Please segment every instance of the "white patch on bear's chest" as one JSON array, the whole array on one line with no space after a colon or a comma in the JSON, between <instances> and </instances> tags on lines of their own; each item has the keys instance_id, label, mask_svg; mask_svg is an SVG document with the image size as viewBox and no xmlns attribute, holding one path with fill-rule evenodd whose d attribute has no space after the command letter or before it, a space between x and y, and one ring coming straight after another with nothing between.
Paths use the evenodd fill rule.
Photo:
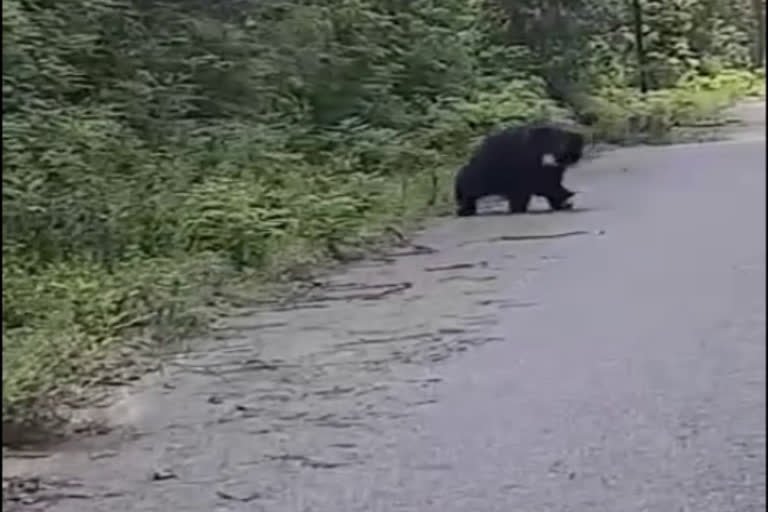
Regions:
<instances>
[{"instance_id":1,"label":"white patch on bear's chest","mask_svg":"<svg viewBox=\"0 0 768 512\"><path fill-rule=\"evenodd\" d=\"M549 153L546 153L542 155L541 162L542 165L555 165L558 163L557 162L554 155Z\"/></svg>"}]
</instances>

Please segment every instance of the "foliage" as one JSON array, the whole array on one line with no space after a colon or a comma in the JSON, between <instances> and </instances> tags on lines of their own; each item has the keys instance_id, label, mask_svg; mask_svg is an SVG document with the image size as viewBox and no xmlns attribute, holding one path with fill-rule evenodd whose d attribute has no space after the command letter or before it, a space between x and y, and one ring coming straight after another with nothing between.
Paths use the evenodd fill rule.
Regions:
<instances>
[{"instance_id":1,"label":"foliage","mask_svg":"<svg viewBox=\"0 0 768 512\"><path fill-rule=\"evenodd\" d=\"M597 89L591 94L581 94L573 97L574 109L579 118L594 120L591 131L596 139L616 143L663 140L673 127L683 125L693 125L703 122L711 122L724 107L745 96L764 94L765 79L747 71L727 70L716 76L706 76L691 74L681 77L673 88L651 91L644 97L636 89L628 87L604 87Z\"/></svg>"},{"instance_id":2,"label":"foliage","mask_svg":"<svg viewBox=\"0 0 768 512\"><path fill-rule=\"evenodd\" d=\"M546 78L554 94L566 94L571 87L595 84L621 86L635 85L639 77L635 55L635 42L632 27L633 15L630 2L611 0L592 2L581 0L551 0L543 3L535 0L484 0L484 5L497 8L489 10L496 15L486 16L487 24L499 40L532 49L525 61L525 69L537 72ZM639 0L642 13L647 72L654 88L670 87L690 71L715 73L727 68L742 68L750 64L750 57L757 68L763 65L762 58L757 58L756 49L765 36L758 20L765 18L764 5L760 13L753 11L762 0L737 0L731 3L720 0Z\"/></svg>"},{"instance_id":3,"label":"foliage","mask_svg":"<svg viewBox=\"0 0 768 512\"><path fill-rule=\"evenodd\" d=\"M680 120L706 115L743 93L753 75L725 70L746 66L755 25L749 3L717 0L645 1L650 60L657 87L677 85L642 99L632 88L636 77L629 16L625 2L568 0L541 2L529 0L428 1L374 0L233 0L229 2L118 0L45 1L11 0L3 1L3 421L27 417L41 400L94 382L113 342L182 318L223 282L258 272L271 278L300 264L311 265L337 255L339 245L363 244L393 225L445 208L450 195L433 181L447 177L477 137L497 127L528 120L577 118L590 121L598 138L623 140L640 131L662 132Z\"/></svg>"}]
</instances>

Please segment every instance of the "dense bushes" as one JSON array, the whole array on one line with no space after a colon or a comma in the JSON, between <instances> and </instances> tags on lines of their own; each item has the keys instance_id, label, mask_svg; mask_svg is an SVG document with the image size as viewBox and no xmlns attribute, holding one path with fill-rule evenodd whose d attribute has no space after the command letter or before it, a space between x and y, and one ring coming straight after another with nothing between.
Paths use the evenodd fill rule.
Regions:
<instances>
[{"instance_id":1,"label":"dense bushes","mask_svg":"<svg viewBox=\"0 0 768 512\"><path fill-rule=\"evenodd\" d=\"M636 91L630 25L624 3L607 1L597 7L576 2L552 3L552 17L541 17L524 2L352 0L190 2L130 0L83 0L79 1L9 0L3 2L3 420L23 417L43 397L97 380L105 347L141 328L161 326L181 317L219 283L255 270L269 276L337 254L341 246L366 243L387 226L428 213L427 199L437 192L436 209L446 205L447 187L434 188L434 177L446 175L476 137L499 125L516 121L574 117L592 122L596 137L623 142L639 134L662 135L676 122L707 116L745 91L754 76L745 71L722 71L742 67L750 51L751 11L707 0L694 4L712 13L706 34L699 24L678 25L674 16L688 16L678 3L648 2L652 73L659 85L678 85L643 98ZM560 28L542 39L544 20Z\"/></svg>"},{"instance_id":2,"label":"dense bushes","mask_svg":"<svg viewBox=\"0 0 768 512\"><path fill-rule=\"evenodd\" d=\"M765 79L748 71L725 70L715 76L688 74L680 78L674 87L651 91L645 95L638 94L636 89L617 86L596 88L591 94L576 94L571 99L571 103L578 118L593 120L592 133L599 140L617 143L635 142L639 141L652 142L664 141L672 128L681 125L694 125L704 122L712 122L721 110L740 98L764 93Z\"/></svg>"}]
</instances>

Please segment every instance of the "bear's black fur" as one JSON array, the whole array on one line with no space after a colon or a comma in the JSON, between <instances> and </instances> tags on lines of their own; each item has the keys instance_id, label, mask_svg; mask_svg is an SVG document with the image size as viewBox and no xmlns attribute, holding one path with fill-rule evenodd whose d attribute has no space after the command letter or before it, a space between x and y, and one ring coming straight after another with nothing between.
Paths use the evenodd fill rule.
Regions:
<instances>
[{"instance_id":1,"label":"bear's black fur","mask_svg":"<svg viewBox=\"0 0 768 512\"><path fill-rule=\"evenodd\" d=\"M476 201L484 196L499 195L508 199L510 213L526 212L532 195L544 196L553 210L568 209L572 207L569 200L575 193L564 187L562 181L565 170L581 160L585 138L580 134L550 125L531 125L505 130L488 136L475 152L469 162L458 172L455 182L455 199L457 203L457 216L475 215L476 211ZM549 163L545 162L545 154L554 160Z\"/></svg>"}]
</instances>

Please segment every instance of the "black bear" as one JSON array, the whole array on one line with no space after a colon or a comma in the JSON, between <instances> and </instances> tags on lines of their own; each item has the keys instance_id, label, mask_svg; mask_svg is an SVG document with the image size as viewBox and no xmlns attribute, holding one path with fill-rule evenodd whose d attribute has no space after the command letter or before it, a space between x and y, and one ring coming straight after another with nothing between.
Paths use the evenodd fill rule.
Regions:
<instances>
[{"instance_id":1,"label":"black bear","mask_svg":"<svg viewBox=\"0 0 768 512\"><path fill-rule=\"evenodd\" d=\"M458 172L455 182L455 199L457 203L457 216L475 215L476 211L476 201L484 196L499 195L508 199L510 213L526 212L532 195L544 196L553 210L560 210L573 208L569 201L575 193L562 186L564 171L582 158L584 138L581 134L550 125L530 125L505 130L488 136L475 152L468 163Z\"/></svg>"}]
</instances>

